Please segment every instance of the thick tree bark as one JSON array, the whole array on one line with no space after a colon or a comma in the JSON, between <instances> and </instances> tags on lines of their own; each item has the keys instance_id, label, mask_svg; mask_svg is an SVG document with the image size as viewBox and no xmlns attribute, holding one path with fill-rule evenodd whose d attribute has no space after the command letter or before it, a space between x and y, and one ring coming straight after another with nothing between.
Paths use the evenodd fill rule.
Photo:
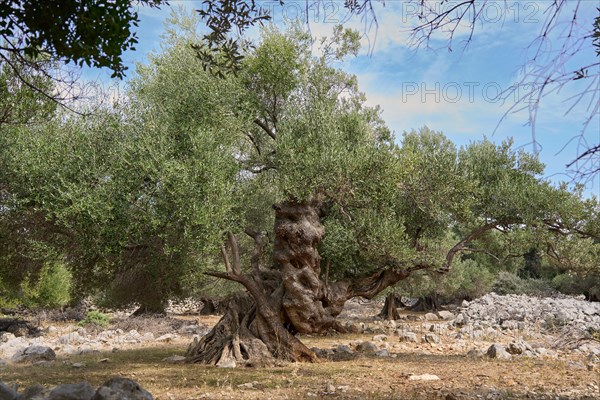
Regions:
<instances>
[{"instance_id":1,"label":"thick tree bark","mask_svg":"<svg viewBox=\"0 0 600 400\"><path fill-rule=\"evenodd\" d=\"M397 310L399 303L397 296L393 293L390 293L386 298L384 305L379 315L382 318L386 320L397 320L401 318Z\"/></svg>"},{"instance_id":2,"label":"thick tree bark","mask_svg":"<svg viewBox=\"0 0 600 400\"><path fill-rule=\"evenodd\" d=\"M242 274L235 236L230 234L228 238L232 260L226 248L222 248L226 272L209 272L210 275L238 282L246 288L248 294L234 298L229 304L224 316L207 335L190 345L187 352L187 361L225 366L270 364L277 360L300 361L318 361L317 356L294 336L298 333L321 333L331 330L344 330L336 319L348 299L359 296L371 298L389 286L408 276L412 270L425 268L420 265L402 269L398 266L389 266L361 278L344 280L329 284L321 279L321 259L317 247L325 232L320 222L320 208L317 202L299 203L290 201L274 206L276 215L274 229L273 266L267 269L259 265L258 250L252 256L251 274ZM257 250L263 247L262 237L254 232L245 232L254 238Z\"/></svg>"}]
</instances>

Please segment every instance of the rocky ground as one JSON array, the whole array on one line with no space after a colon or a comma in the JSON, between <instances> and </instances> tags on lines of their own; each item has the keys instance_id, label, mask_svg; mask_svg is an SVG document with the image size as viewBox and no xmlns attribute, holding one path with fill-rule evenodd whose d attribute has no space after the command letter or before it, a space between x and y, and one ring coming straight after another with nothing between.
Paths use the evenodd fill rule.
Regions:
<instances>
[{"instance_id":1,"label":"rocky ground","mask_svg":"<svg viewBox=\"0 0 600 400\"><path fill-rule=\"evenodd\" d=\"M591 399L600 398L600 304L573 297L539 298L525 296L488 294L480 299L433 313L414 313L402 309L400 320L384 321L376 317L382 306L382 301L350 300L341 316L350 334L321 337L305 336L301 338L335 369L335 364L363 368L366 359L370 369L375 365L413 365L392 379L402 387L393 390L417 390L425 398L490 398ZM176 365L181 362L184 349L193 339L206 333L219 318L188 315L198 311L199 303L189 302L171 306L172 316L164 318L127 318L127 313L115 313L109 328L80 327L72 323L54 323L38 318L36 326L15 326L0 334L0 381L4 374L27 365L42 368L57 362L68 365L75 370L86 370L82 356L98 354L98 364L109 359L110 355L135 349L164 347L181 349L161 358L164 363ZM303 398L333 396L340 398L371 398L373 395L362 395L360 385L343 382L343 370L337 383L334 378L324 382L316 389L307 383L300 395L287 393L284 398ZM233 390L249 392L260 387L260 383L249 381L234 386ZM448 363L459 370L450 375L442 365ZM47 388L44 397L27 397L33 399L55 399ZM92 392L89 383L82 398ZM552 377L552 371L560 371L561 376ZM454 379L465 374L463 381ZM216 394L213 398L228 398Z\"/></svg>"}]
</instances>

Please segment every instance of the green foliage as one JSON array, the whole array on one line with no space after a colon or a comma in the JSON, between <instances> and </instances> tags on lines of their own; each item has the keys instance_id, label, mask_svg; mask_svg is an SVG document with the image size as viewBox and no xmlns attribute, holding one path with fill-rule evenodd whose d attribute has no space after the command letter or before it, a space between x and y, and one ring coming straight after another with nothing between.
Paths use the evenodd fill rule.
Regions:
<instances>
[{"instance_id":1,"label":"green foliage","mask_svg":"<svg viewBox=\"0 0 600 400\"><path fill-rule=\"evenodd\" d=\"M54 118L40 118L4 131L0 156L0 242L6 250L0 254L0 273L6 285L23 280L29 273L39 273L48 260L63 260L72 273L75 295L96 294L115 307L136 302L149 310L160 312L169 298L187 295L211 284L201 273L220 266L219 249L226 231L239 233L248 228L258 232L269 232L274 224L270 205L282 201L321 200L326 235L319 249L331 279L350 278L387 268L427 267L429 271L411 278L402 290L421 295L435 294L447 299L474 298L489 289L493 274L503 269L516 273L525 266L524 254L539 255L540 259L530 259L527 268L550 266L558 271L591 274L599 266L596 243L573 236L571 232L599 231L598 204L540 179L543 167L535 157L511 148L511 143L476 142L459 149L441 133L425 127L405 134L399 146L380 117L381 109L366 106L355 77L333 67L331 63L356 52L357 34L337 27L332 41L323 40L323 55L313 55L310 36L296 26L285 32L266 27L254 49L250 47L237 75L218 78L205 69L190 45L201 40L194 18L174 15L161 52L151 55L149 64L140 66L121 104L99 110L89 117L58 115ZM501 290L525 291L536 282L502 275L497 282ZM239 238L243 259L247 265L254 246L250 239ZM544 253L549 242L557 255L551 263ZM448 274L439 275L433 270L452 266ZM41 106L39 116L48 112Z\"/></svg>"},{"instance_id":2,"label":"green foliage","mask_svg":"<svg viewBox=\"0 0 600 400\"><path fill-rule=\"evenodd\" d=\"M30 276L26 277L20 286L22 299L22 303L30 307L34 307L53 308L65 306L71 299L70 294L72 283L72 279L71 274L64 264L60 263L47 265L41 270L38 277Z\"/></svg>"},{"instance_id":3,"label":"green foliage","mask_svg":"<svg viewBox=\"0 0 600 400\"><path fill-rule=\"evenodd\" d=\"M1 160L6 182L12 195L5 204L14 215L25 215L35 209L39 215L39 225L46 228L45 241L67 253L68 262L73 271L76 293L88 293L107 286L121 303L138 301L159 309L169 297L181 294L181 277L205 264L203 260L215 254L223 233L231 224L233 187L238 169L234 153L240 124L224 107L231 98L226 86L202 71L191 49L180 41L167 50L168 63L157 57L154 63L140 71L140 78L132 84L131 103L114 109L101 110L89 117L60 117L40 127L34 126L3 137L6 147ZM170 86L174 83L186 85L188 90Z\"/></svg>"},{"instance_id":4,"label":"green foliage","mask_svg":"<svg viewBox=\"0 0 600 400\"><path fill-rule=\"evenodd\" d=\"M24 63L19 63L15 56L11 54L6 56L8 62L0 62L0 132L8 126L13 125L30 124L42 121L45 118L49 118L56 109L56 103L48 99L43 93L51 92L54 86L52 80L46 75L38 72L40 68L50 69L53 63L47 61L27 59ZM23 79L36 89L22 83ZM4 45L1 41L0 47Z\"/></svg>"},{"instance_id":5,"label":"green foliage","mask_svg":"<svg viewBox=\"0 0 600 400\"><path fill-rule=\"evenodd\" d=\"M496 277L491 290L499 294L515 294L538 295L548 295L553 293L554 291L549 282L542 279L524 279L513 273L505 271L501 271Z\"/></svg>"},{"instance_id":6,"label":"green foliage","mask_svg":"<svg viewBox=\"0 0 600 400\"><path fill-rule=\"evenodd\" d=\"M466 299L469 300L479 297L490 291L495 276L490 271L471 260L464 261L457 261L453 266L449 273L445 274L425 273L414 274L404 281L398 284L397 290L400 294L412 297L436 297L445 303L455 302Z\"/></svg>"},{"instance_id":7,"label":"green foliage","mask_svg":"<svg viewBox=\"0 0 600 400\"><path fill-rule=\"evenodd\" d=\"M131 0L102 1L94 0L70 0L58 2L50 2L39 0L29 0L24 2L19 0L8 0L0 3L0 31L3 37L14 42L12 46L5 47L0 55L3 59L7 51L17 54L36 57L40 54L47 53L58 59L64 59L80 65L86 64L95 67L108 67L113 70L113 77L122 78L127 67L124 66L121 55L123 51L135 49L137 38L131 28L139 23L137 7ZM162 0L143 0L138 3L156 7L166 2Z\"/></svg>"},{"instance_id":8,"label":"green foliage","mask_svg":"<svg viewBox=\"0 0 600 400\"><path fill-rule=\"evenodd\" d=\"M588 299L597 301L600 297L600 274L596 273L582 276L575 275L568 273L564 273L556 276L552 281L552 286L557 290L563 293L575 295L580 294L584 294Z\"/></svg>"},{"instance_id":9,"label":"green foliage","mask_svg":"<svg viewBox=\"0 0 600 400\"><path fill-rule=\"evenodd\" d=\"M96 310L92 310L86 313L86 317L77 324L80 326L93 325L101 327L107 327L109 324L109 317L105 314Z\"/></svg>"}]
</instances>

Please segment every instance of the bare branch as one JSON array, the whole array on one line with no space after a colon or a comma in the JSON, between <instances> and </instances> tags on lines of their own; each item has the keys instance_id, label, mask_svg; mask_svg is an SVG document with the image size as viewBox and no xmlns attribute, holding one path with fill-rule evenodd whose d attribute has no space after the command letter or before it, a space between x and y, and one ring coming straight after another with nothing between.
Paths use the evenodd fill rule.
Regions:
<instances>
[{"instance_id":1,"label":"bare branch","mask_svg":"<svg viewBox=\"0 0 600 400\"><path fill-rule=\"evenodd\" d=\"M241 275L241 264L240 257L239 248L236 237L232 232L228 232L228 241L231 248L232 256L233 258L231 266L232 272L237 275Z\"/></svg>"},{"instance_id":2,"label":"bare branch","mask_svg":"<svg viewBox=\"0 0 600 400\"><path fill-rule=\"evenodd\" d=\"M230 274L232 273L232 270L227 253L227 251L224 245L222 243L221 248L221 252L225 266L227 273Z\"/></svg>"},{"instance_id":3,"label":"bare branch","mask_svg":"<svg viewBox=\"0 0 600 400\"><path fill-rule=\"evenodd\" d=\"M254 121L257 125L261 127L274 141L276 139L276 135L268 125L258 118L257 117Z\"/></svg>"}]
</instances>

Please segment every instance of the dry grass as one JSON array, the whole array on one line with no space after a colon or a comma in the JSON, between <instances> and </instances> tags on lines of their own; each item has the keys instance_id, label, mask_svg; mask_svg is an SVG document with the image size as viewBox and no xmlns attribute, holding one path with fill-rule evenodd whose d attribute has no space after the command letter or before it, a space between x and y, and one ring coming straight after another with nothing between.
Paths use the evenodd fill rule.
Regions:
<instances>
[{"instance_id":1,"label":"dry grass","mask_svg":"<svg viewBox=\"0 0 600 400\"><path fill-rule=\"evenodd\" d=\"M17 383L22 387L37 383L49 386L86 380L96 386L113 376L119 375L134 379L158 399L288 399L321 398L352 399L437 399L485 398L493 393L496 398L553 398L551 394L570 390L572 395L565 398L593 398L582 395L594 393L588 384L598 381L597 372L571 366L568 360L545 360L524 358L500 362L487 359L469 359L457 354L428 354L418 349L396 354L396 358L360 357L351 361L308 364L285 364L277 367L224 369L200 365L168 364L162 359L175 354L182 355L185 350L181 344L156 347L60 358L50 365L15 365L0 368L0 380L9 383ZM302 338L311 346L328 347L337 343L345 343L358 338L366 340L369 336L345 335L319 338ZM438 375L441 379L433 382L416 382L408 380L408 375L426 373ZM324 393L326 383L332 383L337 389L335 394ZM237 386L256 381L253 389L245 389ZM83 367L75 368L72 363L83 363Z\"/></svg>"}]
</instances>

